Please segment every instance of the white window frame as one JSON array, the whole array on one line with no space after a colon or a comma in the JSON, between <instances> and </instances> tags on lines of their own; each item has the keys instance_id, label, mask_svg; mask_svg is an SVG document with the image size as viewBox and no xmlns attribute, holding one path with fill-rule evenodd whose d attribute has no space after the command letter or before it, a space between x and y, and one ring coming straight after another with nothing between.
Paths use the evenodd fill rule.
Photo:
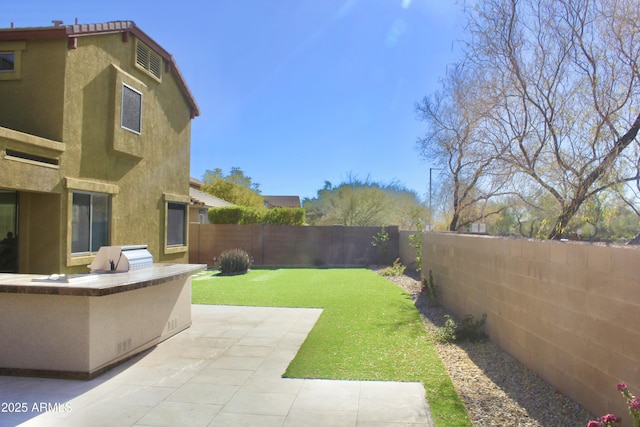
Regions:
<instances>
[{"instance_id":1,"label":"white window frame","mask_svg":"<svg viewBox=\"0 0 640 427\"><path fill-rule=\"evenodd\" d=\"M142 120L143 100L143 96L142 92L125 83L122 83L121 104L121 118L120 122L122 128L139 135L142 133ZM139 119L138 130L127 127L124 122L125 114L125 90L127 89L138 94L140 98L140 102L138 114Z\"/></svg>"},{"instance_id":2,"label":"white window frame","mask_svg":"<svg viewBox=\"0 0 640 427\"><path fill-rule=\"evenodd\" d=\"M94 197L97 196L106 197L107 201L106 224L106 241L102 242L102 245L108 245L110 240L111 225L111 195L107 193L100 193L75 190L71 192L71 229L71 244L70 251L72 256L80 256L95 253L100 249L92 247L93 243L94 223ZM89 228L88 245L87 250L77 251L74 252L73 243L73 237L74 233L80 233L86 230L75 230L76 225L73 219L75 206L73 202L73 199L76 194L90 196L89 207L89 219L88 224Z\"/></svg>"}]
</instances>

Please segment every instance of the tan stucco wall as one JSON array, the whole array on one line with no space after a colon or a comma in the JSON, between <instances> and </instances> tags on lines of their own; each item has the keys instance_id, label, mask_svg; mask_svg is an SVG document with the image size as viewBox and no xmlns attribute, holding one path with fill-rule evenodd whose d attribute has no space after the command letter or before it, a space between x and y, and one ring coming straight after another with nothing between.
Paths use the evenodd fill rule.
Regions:
<instances>
[{"instance_id":1,"label":"tan stucco wall","mask_svg":"<svg viewBox=\"0 0 640 427\"><path fill-rule=\"evenodd\" d=\"M486 331L500 347L537 372L547 381L596 415L614 412L618 415L627 416L627 410L616 388L617 383L624 381L637 393L640 389L640 248L609 247L567 242L535 241L439 233L425 233L423 239L423 271L432 270L435 281L441 290L443 304L459 316L470 314L477 318L487 313Z\"/></svg>"},{"instance_id":2,"label":"tan stucco wall","mask_svg":"<svg viewBox=\"0 0 640 427\"><path fill-rule=\"evenodd\" d=\"M188 253L185 249L172 254L165 251L165 194L180 195L188 202L190 150L190 109L172 75L165 72L161 83L133 66L134 37L124 43L120 34L78 38L78 48L69 52L67 70L67 98L75 101L67 104L65 119L65 141L69 141L62 167L64 175L86 180L118 185L118 191L112 198L111 245L147 244L156 261L188 262ZM138 135L120 127L120 113L122 82L142 92L142 133ZM79 140L81 145L70 143Z\"/></svg>"},{"instance_id":3,"label":"tan stucco wall","mask_svg":"<svg viewBox=\"0 0 640 427\"><path fill-rule=\"evenodd\" d=\"M8 148L59 160L59 166L51 167L0 158L0 189L57 194L57 204L50 218L58 220L58 226L47 229L46 240L55 242L56 248L49 248L47 257L56 256L55 262L46 261L36 270L51 269L48 273L67 272L85 272L92 257L70 256L71 197L73 190L95 191L111 194L110 245L147 244L156 261L188 262L188 247L166 248L166 201L189 202L190 127L191 109L173 75L164 68L161 83L134 66L135 37L131 35L126 43L121 33L78 37L76 49L67 49L67 39L45 40L27 40L23 53L20 80L0 81L0 99L12 101L0 103L0 150ZM142 93L142 130L139 135L120 127L121 94L123 82ZM26 251L21 240L21 267L35 268L36 260L24 261L23 257L33 253L33 247ZM20 227L37 228L36 217L22 215ZM11 134L10 129L42 137L33 144L23 136ZM25 196L25 200L36 200Z\"/></svg>"},{"instance_id":4,"label":"tan stucco wall","mask_svg":"<svg viewBox=\"0 0 640 427\"><path fill-rule=\"evenodd\" d=\"M0 85L0 118L0 126L58 141L62 139L64 96L64 78L66 54L66 39L49 39L47 40L27 41L21 55L21 78L17 80L3 80ZM4 43L14 43L0 41L0 51Z\"/></svg>"},{"instance_id":5,"label":"tan stucco wall","mask_svg":"<svg viewBox=\"0 0 640 427\"><path fill-rule=\"evenodd\" d=\"M59 261L62 255L59 242L63 233L60 227L60 194L55 194L28 192L20 192L19 197L19 231L20 235L19 256L19 271L27 271L34 274L48 274L59 271Z\"/></svg>"}]
</instances>

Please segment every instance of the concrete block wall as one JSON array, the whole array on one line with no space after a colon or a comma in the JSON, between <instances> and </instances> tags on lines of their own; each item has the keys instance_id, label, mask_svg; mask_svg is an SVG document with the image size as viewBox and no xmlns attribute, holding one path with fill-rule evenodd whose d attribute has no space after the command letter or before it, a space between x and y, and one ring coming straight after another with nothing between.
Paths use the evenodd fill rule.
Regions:
<instances>
[{"instance_id":1,"label":"concrete block wall","mask_svg":"<svg viewBox=\"0 0 640 427\"><path fill-rule=\"evenodd\" d=\"M497 345L543 377L549 383L597 416L612 412L624 418L628 413L624 400L616 390L616 384L625 381L635 395L640 394L640 249L629 247L610 247L568 242L542 241L441 233L424 233L423 238L423 271L432 270L435 281L441 290L442 304L461 317L469 313L478 318L487 313L486 332Z\"/></svg>"},{"instance_id":2,"label":"concrete block wall","mask_svg":"<svg viewBox=\"0 0 640 427\"><path fill-rule=\"evenodd\" d=\"M260 224L242 225L199 224L191 222L189 233L189 263L213 265L213 257L218 257L223 250L235 248L242 248L251 255L255 266L365 266L379 262L378 249L371 244L374 236L380 231L380 227L309 226L291 226ZM386 227L389 236L388 251L384 263L391 264L398 256L399 231L397 226Z\"/></svg>"}]
</instances>

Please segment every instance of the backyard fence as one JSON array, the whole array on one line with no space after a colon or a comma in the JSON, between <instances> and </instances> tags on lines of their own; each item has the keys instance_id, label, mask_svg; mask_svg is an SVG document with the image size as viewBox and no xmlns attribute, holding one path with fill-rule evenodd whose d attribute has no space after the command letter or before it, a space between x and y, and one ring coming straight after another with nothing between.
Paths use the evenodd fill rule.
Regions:
<instances>
[{"instance_id":1,"label":"backyard fence","mask_svg":"<svg viewBox=\"0 0 640 427\"><path fill-rule=\"evenodd\" d=\"M373 238L381 232L381 227L308 226L288 226L263 224L243 225L190 223L189 236L189 262L212 266L223 250L237 248L245 250L253 259L253 266L365 266L376 263L391 264L399 255L399 231L397 226L384 227L388 234L388 239L384 245L372 246Z\"/></svg>"},{"instance_id":2,"label":"backyard fence","mask_svg":"<svg viewBox=\"0 0 640 427\"><path fill-rule=\"evenodd\" d=\"M624 425L631 425L624 400L616 389L616 384L624 380L635 393L640 392L640 249L627 247L611 247L577 243L502 238L426 232L423 236L423 271L431 271L441 291L442 303L460 317L470 313L477 318L487 313L486 332L497 345L537 373L549 383L597 416L614 412L625 420Z\"/></svg>"}]
</instances>

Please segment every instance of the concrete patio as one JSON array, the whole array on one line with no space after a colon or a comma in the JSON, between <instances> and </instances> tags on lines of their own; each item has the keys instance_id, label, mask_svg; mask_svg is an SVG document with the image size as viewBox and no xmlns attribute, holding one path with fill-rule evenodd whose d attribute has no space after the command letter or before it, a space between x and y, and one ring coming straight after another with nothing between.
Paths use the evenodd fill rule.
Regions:
<instances>
[{"instance_id":1,"label":"concrete patio","mask_svg":"<svg viewBox=\"0 0 640 427\"><path fill-rule=\"evenodd\" d=\"M90 381L82 381L9 377L0 377L0 426L171 426L332 426L434 426L421 383L322 380L316 379L282 379L282 375L322 312L318 309L276 308L192 305L193 323L192 327L101 376Z\"/></svg>"}]
</instances>

